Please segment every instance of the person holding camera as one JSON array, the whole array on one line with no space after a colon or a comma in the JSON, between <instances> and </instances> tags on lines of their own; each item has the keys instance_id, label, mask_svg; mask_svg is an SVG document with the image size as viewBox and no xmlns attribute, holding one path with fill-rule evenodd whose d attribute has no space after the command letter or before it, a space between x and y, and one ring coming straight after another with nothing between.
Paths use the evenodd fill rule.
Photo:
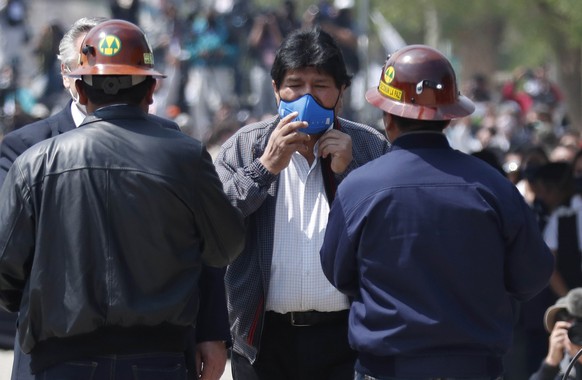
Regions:
<instances>
[{"instance_id":1,"label":"person holding camera","mask_svg":"<svg viewBox=\"0 0 582 380\"><path fill-rule=\"evenodd\" d=\"M555 304L549 307L546 312L544 318L544 322L546 329L550 332L548 352L537 372L531 375L529 380L561 380L566 372L571 361L582 348L582 288L574 288L564 297L557 300ZM567 379L578 380L582 380L582 357L579 357L568 375Z\"/></svg>"}]
</instances>

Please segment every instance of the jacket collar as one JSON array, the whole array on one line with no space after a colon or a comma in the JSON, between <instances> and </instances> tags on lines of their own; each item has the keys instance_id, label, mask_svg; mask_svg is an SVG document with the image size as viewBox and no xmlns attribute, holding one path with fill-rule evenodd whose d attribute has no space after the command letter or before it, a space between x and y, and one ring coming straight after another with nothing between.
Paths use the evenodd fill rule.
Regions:
<instances>
[{"instance_id":1,"label":"jacket collar","mask_svg":"<svg viewBox=\"0 0 582 380\"><path fill-rule=\"evenodd\" d=\"M93 114L87 116L81 125L86 125L86 124L101 120L105 120L113 118L134 119L143 119L147 118L147 113L137 106L124 104L113 105L105 106L96 110Z\"/></svg>"},{"instance_id":2,"label":"jacket collar","mask_svg":"<svg viewBox=\"0 0 582 380\"><path fill-rule=\"evenodd\" d=\"M51 137L53 137L74 129L76 126L72 115L71 108L72 100L70 100L65 107L55 115L46 119L51 131Z\"/></svg>"},{"instance_id":3,"label":"jacket collar","mask_svg":"<svg viewBox=\"0 0 582 380\"><path fill-rule=\"evenodd\" d=\"M394 140L392 144L392 150L405 149L405 150L412 149L432 149L436 148L439 149L451 149L450 145L445 134L441 132L425 131L417 131L403 134Z\"/></svg>"}]
</instances>

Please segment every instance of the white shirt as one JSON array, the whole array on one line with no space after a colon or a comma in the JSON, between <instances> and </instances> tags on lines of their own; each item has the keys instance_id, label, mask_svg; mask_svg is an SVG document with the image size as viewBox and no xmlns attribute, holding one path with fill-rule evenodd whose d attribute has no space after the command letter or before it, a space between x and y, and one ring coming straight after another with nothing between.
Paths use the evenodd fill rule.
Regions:
<instances>
[{"instance_id":1,"label":"white shirt","mask_svg":"<svg viewBox=\"0 0 582 380\"><path fill-rule=\"evenodd\" d=\"M320 162L316 158L310 168L306 159L297 152L292 157L289 166L280 173L279 188L277 196L273 255L271 267L271 276L266 305L266 310L282 313L315 310L325 312L344 310L349 308L347 297L335 289L329 282L322 271L319 252L322 245L330 209L325 192ZM317 157L318 144L315 148L315 157Z\"/></svg>"},{"instance_id":2,"label":"white shirt","mask_svg":"<svg viewBox=\"0 0 582 380\"><path fill-rule=\"evenodd\" d=\"M86 114L81 111L74 101L71 104L71 111L74 122L76 127L77 127L82 123L86 116Z\"/></svg>"},{"instance_id":3,"label":"white shirt","mask_svg":"<svg viewBox=\"0 0 582 380\"><path fill-rule=\"evenodd\" d=\"M558 248L558 218L564 216L570 216L576 214L576 218L579 249L582 251L582 199L578 196L574 196L571 201L570 207L562 206L559 207L551 214L545 227L543 233L544 240L550 249L555 252Z\"/></svg>"}]
</instances>

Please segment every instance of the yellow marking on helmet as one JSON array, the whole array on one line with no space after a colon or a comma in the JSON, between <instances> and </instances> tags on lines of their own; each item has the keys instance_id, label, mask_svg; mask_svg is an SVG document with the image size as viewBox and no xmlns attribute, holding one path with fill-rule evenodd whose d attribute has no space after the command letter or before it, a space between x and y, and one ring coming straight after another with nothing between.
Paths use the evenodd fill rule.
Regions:
<instances>
[{"instance_id":1,"label":"yellow marking on helmet","mask_svg":"<svg viewBox=\"0 0 582 380\"><path fill-rule=\"evenodd\" d=\"M390 83L393 81L395 75L395 71L393 66L390 66L385 70L384 75L384 81L389 84Z\"/></svg>"},{"instance_id":2,"label":"yellow marking on helmet","mask_svg":"<svg viewBox=\"0 0 582 380\"><path fill-rule=\"evenodd\" d=\"M144 60L144 64L151 65L155 64L154 63L154 57L152 53L144 53L143 56Z\"/></svg>"},{"instance_id":3,"label":"yellow marking on helmet","mask_svg":"<svg viewBox=\"0 0 582 380\"><path fill-rule=\"evenodd\" d=\"M394 87L393 87L382 82L381 82L378 88L379 92L386 96L396 100L401 101L402 97L402 90L399 90Z\"/></svg>"}]
</instances>

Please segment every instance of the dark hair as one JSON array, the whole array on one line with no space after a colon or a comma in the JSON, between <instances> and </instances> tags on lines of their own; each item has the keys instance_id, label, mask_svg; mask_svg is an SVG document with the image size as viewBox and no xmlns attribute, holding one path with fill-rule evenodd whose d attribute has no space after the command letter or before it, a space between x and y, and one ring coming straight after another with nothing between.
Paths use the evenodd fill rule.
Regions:
<instances>
[{"instance_id":1,"label":"dark hair","mask_svg":"<svg viewBox=\"0 0 582 380\"><path fill-rule=\"evenodd\" d=\"M152 77L148 76L144 81L134 86L125 89L121 89L115 94L107 94L101 89L89 85L82 80L80 81L85 90L88 99L93 103L98 106L116 103L125 103L133 105L138 105L145 97L150 86L154 85L156 80Z\"/></svg>"},{"instance_id":2,"label":"dark hair","mask_svg":"<svg viewBox=\"0 0 582 380\"><path fill-rule=\"evenodd\" d=\"M338 88L344 85L347 87L351 84L351 77L347 72L346 66L341 51L334 40L329 34L317 27L313 29L307 30L298 29L290 33L277 50L276 55L271 71L271 76L275 83L276 88L279 89L285 75L287 71L292 70L309 67L313 67L332 76Z\"/></svg>"},{"instance_id":3,"label":"dark hair","mask_svg":"<svg viewBox=\"0 0 582 380\"><path fill-rule=\"evenodd\" d=\"M573 182L571 166L568 162L548 162L537 169L533 177L533 182L543 184L548 187L570 192L573 190Z\"/></svg>"},{"instance_id":4,"label":"dark hair","mask_svg":"<svg viewBox=\"0 0 582 380\"><path fill-rule=\"evenodd\" d=\"M490 148L484 148L479 151L472 152L471 155L480 159L486 162L494 168L504 176L507 176L501 165L498 155Z\"/></svg>"},{"instance_id":5,"label":"dark hair","mask_svg":"<svg viewBox=\"0 0 582 380\"><path fill-rule=\"evenodd\" d=\"M432 131L441 132L450 124L450 120L421 120L406 118L397 115L391 114L391 118L398 126L401 131L411 131L415 130Z\"/></svg>"}]
</instances>

